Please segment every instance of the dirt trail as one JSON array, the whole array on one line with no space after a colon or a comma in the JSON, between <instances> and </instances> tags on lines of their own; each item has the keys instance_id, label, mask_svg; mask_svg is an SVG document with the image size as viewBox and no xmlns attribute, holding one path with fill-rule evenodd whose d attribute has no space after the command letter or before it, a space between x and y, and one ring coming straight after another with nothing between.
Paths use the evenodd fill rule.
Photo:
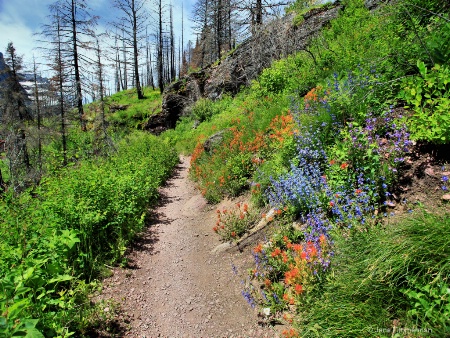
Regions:
<instances>
[{"instance_id":1,"label":"dirt trail","mask_svg":"<svg viewBox=\"0 0 450 338\"><path fill-rule=\"evenodd\" d=\"M107 278L101 299L117 299L123 311L122 320L128 323L128 329L122 336L129 337L277 337L277 332L272 328L259 326L256 311L249 306L241 294L242 288L241 280L245 275L244 267L250 267L249 252L223 253L219 255L211 254L211 250L220 244L219 238L211 231L215 221L215 209L208 205L204 199L187 178L190 158L182 157L174 175L161 190L162 200L153 217L153 223L149 226L140 242L135 245L129 256L131 268L125 269L115 268L113 277ZM232 263L239 267L238 274L233 273Z\"/></svg>"}]
</instances>

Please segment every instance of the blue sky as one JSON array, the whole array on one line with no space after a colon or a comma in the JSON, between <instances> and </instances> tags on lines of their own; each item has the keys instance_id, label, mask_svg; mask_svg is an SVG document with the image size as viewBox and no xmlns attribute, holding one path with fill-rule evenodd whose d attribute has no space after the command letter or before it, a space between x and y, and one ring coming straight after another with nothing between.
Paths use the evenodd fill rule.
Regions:
<instances>
[{"instance_id":1,"label":"blue sky","mask_svg":"<svg viewBox=\"0 0 450 338\"><path fill-rule=\"evenodd\" d=\"M56 1L54 0L0 0L0 52L5 53L8 42L13 42L18 54L23 54L25 63L30 63L32 59L33 53L39 59L39 51L35 49L38 45L33 34L41 31L41 26L47 22L47 16L49 15L48 6ZM191 24L186 20L191 16L190 11L195 0L172 0L174 17L174 28L178 37L181 33L181 5L184 1L185 35L185 41L192 37L189 33ZM112 6L112 0L89 0L88 3L93 13L101 17L101 23L99 30L105 29L106 22L110 21L115 12ZM152 4L152 0L148 0L149 9ZM169 0L164 1L169 4Z\"/></svg>"}]
</instances>

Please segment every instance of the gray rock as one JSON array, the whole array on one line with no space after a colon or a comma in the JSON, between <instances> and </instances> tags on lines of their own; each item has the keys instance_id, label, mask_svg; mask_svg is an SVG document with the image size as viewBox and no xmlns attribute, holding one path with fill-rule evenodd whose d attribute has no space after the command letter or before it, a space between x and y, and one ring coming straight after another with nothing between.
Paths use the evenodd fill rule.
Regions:
<instances>
[{"instance_id":1,"label":"gray rock","mask_svg":"<svg viewBox=\"0 0 450 338\"><path fill-rule=\"evenodd\" d=\"M206 152L210 152L216 147L222 143L224 136L225 131L223 130L211 136L204 142L203 146Z\"/></svg>"}]
</instances>

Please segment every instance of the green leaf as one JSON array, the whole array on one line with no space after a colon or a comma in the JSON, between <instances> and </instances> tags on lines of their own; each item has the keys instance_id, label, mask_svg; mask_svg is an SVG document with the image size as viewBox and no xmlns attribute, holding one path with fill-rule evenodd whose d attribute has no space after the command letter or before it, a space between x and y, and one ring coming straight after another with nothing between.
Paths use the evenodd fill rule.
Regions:
<instances>
[{"instance_id":1,"label":"green leaf","mask_svg":"<svg viewBox=\"0 0 450 338\"><path fill-rule=\"evenodd\" d=\"M417 66L419 70L422 75L426 75L427 71L425 64L423 61L418 60L417 62Z\"/></svg>"},{"instance_id":2,"label":"green leaf","mask_svg":"<svg viewBox=\"0 0 450 338\"><path fill-rule=\"evenodd\" d=\"M67 275L60 275L56 277L49 280L48 283L62 282L72 280L73 278L72 276L65 274Z\"/></svg>"}]
</instances>

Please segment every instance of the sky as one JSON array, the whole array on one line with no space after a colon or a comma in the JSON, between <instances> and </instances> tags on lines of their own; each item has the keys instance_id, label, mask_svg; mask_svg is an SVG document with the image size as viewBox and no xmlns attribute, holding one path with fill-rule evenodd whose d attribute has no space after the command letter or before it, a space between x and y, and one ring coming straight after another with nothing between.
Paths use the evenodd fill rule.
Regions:
<instances>
[{"instance_id":1,"label":"sky","mask_svg":"<svg viewBox=\"0 0 450 338\"><path fill-rule=\"evenodd\" d=\"M4 55L9 42L13 42L17 53L24 56L24 61L25 65L30 65L34 54L38 60L42 58L37 48L39 45L34 34L42 31L42 26L48 22L47 16L49 15L48 6L56 1L54 0L0 0L0 50ZM192 25L186 19L191 16L190 11L195 0L172 0L174 20L174 30L177 35L176 43L181 35L181 21L182 5L184 9L184 38L186 43L188 39L193 39L190 27ZM87 3L92 10L92 14L99 15L100 19L98 30L105 31L108 22L112 20L116 10L112 8L112 0L88 0ZM152 0L148 0L148 7L151 8ZM163 1L169 4L169 0Z\"/></svg>"}]
</instances>

